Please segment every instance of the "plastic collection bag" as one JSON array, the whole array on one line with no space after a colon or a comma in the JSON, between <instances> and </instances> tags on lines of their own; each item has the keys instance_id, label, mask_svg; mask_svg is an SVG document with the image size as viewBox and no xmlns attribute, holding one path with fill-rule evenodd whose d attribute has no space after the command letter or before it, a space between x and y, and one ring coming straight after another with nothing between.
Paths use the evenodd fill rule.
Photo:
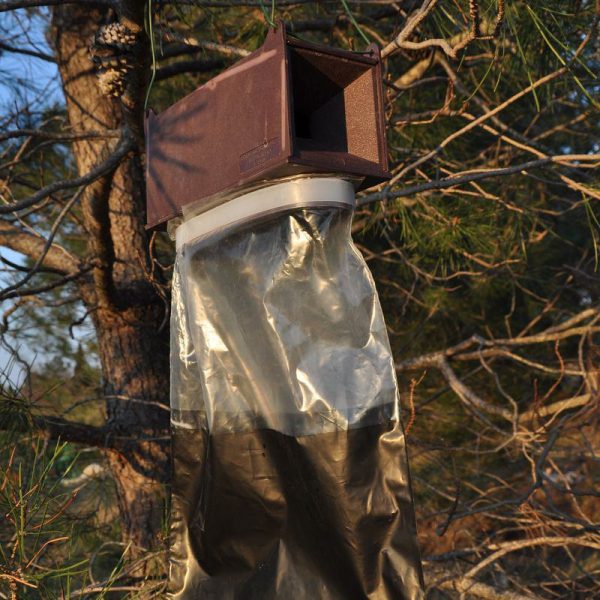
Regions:
<instances>
[{"instance_id":1,"label":"plastic collection bag","mask_svg":"<svg viewBox=\"0 0 600 600\"><path fill-rule=\"evenodd\" d=\"M354 189L349 182L334 178L307 178L284 182L245 195L188 220L177 229L177 254L173 284L171 335L171 414L173 438L173 475L169 599L294 600L415 599L422 597L422 579L404 437L399 419L398 392L387 334L374 283L364 260L350 240Z\"/></svg>"}]
</instances>

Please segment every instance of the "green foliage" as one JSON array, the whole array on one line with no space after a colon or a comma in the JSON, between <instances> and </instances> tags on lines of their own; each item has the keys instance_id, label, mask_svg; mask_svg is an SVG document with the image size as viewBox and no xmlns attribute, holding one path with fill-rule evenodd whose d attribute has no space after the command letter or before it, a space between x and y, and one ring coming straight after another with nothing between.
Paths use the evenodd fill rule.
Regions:
<instances>
[{"instance_id":1,"label":"green foliage","mask_svg":"<svg viewBox=\"0 0 600 600\"><path fill-rule=\"evenodd\" d=\"M0 510L5 517L0 523L0 592L5 598L12 597L38 599L71 598L71 592L90 584L90 576L105 579L118 567L121 552L113 548L110 555L97 560L99 540L118 535L118 522L100 522L97 511L102 502L115 503L111 482L105 480L102 485L106 488L107 498L90 494L85 486L94 486L92 481L82 481L76 488L69 483L82 478L83 467L96 457L83 455L68 444L48 441L34 435L22 435L16 447L3 432L0 436Z\"/></svg>"}]
</instances>

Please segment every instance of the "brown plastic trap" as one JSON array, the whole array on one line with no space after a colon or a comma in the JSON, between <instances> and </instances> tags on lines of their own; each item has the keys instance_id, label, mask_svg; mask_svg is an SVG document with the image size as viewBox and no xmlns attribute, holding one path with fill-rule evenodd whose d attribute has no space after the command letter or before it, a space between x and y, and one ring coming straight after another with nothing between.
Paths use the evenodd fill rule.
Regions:
<instances>
[{"instance_id":1,"label":"brown plastic trap","mask_svg":"<svg viewBox=\"0 0 600 600\"><path fill-rule=\"evenodd\" d=\"M150 229L182 214L183 205L205 203L207 207L213 205L215 196L258 181L308 173L338 173L362 178L359 190L389 179L384 121L380 54L377 46L371 44L365 53L355 53L316 45L288 36L282 23L277 30L269 31L263 46L158 115L149 110L146 119L147 194L147 222Z\"/></svg>"}]
</instances>

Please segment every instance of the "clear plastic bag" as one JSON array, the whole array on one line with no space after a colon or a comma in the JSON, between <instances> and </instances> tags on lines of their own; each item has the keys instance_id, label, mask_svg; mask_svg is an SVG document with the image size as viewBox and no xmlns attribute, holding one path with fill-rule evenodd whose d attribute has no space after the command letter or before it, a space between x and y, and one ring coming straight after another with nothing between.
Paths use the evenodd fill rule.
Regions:
<instances>
[{"instance_id":1,"label":"clear plastic bag","mask_svg":"<svg viewBox=\"0 0 600 600\"><path fill-rule=\"evenodd\" d=\"M259 210L243 204L252 214L198 235L179 236L172 299L172 386L171 399L174 465L169 598L332 600L422 598L422 581L404 437L399 419L397 384L385 326L374 283L365 262L351 241L353 187L343 180L299 181L276 192L299 194L301 207L278 202L275 211L260 203L262 191L258 191Z\"/></svg>"}]
</instances>

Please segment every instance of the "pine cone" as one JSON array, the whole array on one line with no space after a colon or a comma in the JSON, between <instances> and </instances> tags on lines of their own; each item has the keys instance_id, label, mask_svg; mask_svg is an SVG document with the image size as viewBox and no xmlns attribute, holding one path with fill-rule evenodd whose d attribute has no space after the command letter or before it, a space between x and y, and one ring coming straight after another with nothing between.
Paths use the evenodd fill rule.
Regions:
<instances>
[{"instance_id":1,"label":"pine cone","mask_svg":"<svg viewBox=\"0 0 600 600\"><path fill-rule=\"evenodd\" d=\"M125 77L128 71L111 70L113 69L98 73L99 86L102 93L108 96L119 98L124 94L125 88Z\"/></svg>"},{"instance_id":2,"label":"pine cone","mask_svg":"<svg viewBox=\"0 0 600 600\"><path fill-rule=\"evenodd\" d=\"M101 27L96 34L92 46L92 53L95 49L110 48L122 52L131 51L137 40L136 34L127 27L119 22L114 22Z\"/></svg>"},{"instance_id":3,"label":"pine cone","mask_svg":"<svg viewBox=\"0 0 600 600\"><path fill-rule=\"evenodd\" d=\"M120 97L125 93L127 76L134 65L134 52L137 41L137 35L126 26L118 22L114 22L101 27L95 35L90 48L91 58L98 71L99 85L102 93L114 97Z\"/></svg>"}]
</instances>

